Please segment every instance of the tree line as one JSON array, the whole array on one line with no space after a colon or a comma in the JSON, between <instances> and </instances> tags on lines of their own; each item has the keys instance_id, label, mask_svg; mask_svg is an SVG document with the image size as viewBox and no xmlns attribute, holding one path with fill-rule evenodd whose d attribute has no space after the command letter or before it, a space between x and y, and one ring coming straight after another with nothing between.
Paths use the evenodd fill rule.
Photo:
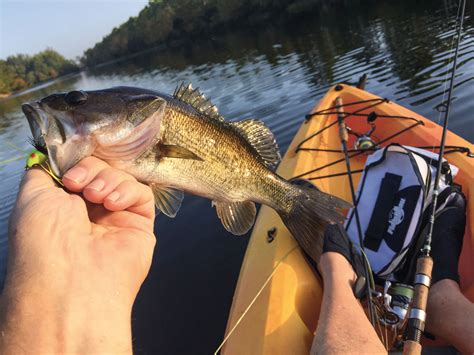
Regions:
<instances>
[{"instance_id":1,"label":"tree line","mask_svg":"<svg viewBox=\"0 0 474 355\"><path fill-rule=\"evenodd\" d=\"M229 30L238 28L243 29L261 26L277 18L289 19L313 11L316 5L325 5L324 1L318 0L149 0L148 4L142 9L140 13L113 30L92 48L86 50L80 60L80 64L65 58L60 54L52 49L47 49L33 56L21 54L10 56L5 60L0 60L0 95L6 95L32 86L41 82L53 79L65 74L79 71L81 67L91 67L104 63L116 60L125 56L165 44L171 44L175 41L203 37L209 37Z\"/></svg>"},{"instance_id":2,"label":"tree line","mask_svg":"<svg viewBox=\"0 0 474 355\"><path fill-rule=\"evenodd\" d=\"M60 54L52 49L47 49L32 56L20 54L7 57L6 60L0 60L0 94L7 95L12 93L32 86L38 83L59 77L59 76L79 71L79 66L74 62L65 58Z\"/></svg>"},{"instance_id":3,"label":"tree line","mask_svg":"<svg viewBox=\"0 0 474 355\"><path fill-rule=\"evenodd\" d=\"M81 61L84 66L93 66L118 59L127 55L135 53L177 40L190 39L196 37L211 36L230 29L251 27L271 21L275 18L291 18L314 10L315 5L320 4L321 0L150 0L148 4L136 17L132 17L126 22L113 30L92 48L85 51Z\"/></svg>"}]
</instances>

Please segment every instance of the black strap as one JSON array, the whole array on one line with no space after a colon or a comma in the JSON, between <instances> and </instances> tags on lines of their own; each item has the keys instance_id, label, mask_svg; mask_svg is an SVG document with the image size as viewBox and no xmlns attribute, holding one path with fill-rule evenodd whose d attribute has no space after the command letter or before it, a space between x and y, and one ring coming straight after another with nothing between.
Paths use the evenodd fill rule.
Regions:
<instances>
[{"instance_id":1,"label":"black strap","mask_svg":"<svg viewBox=\"0 0 474 355\"><path fill-rule=\"evenodd\" d=\"M365 234L364 245L367 248L374 251L378 251L385 234L385 230L388 222L390 212L393 207L393 204L395 196L398 191L402 178L402 176L390 173L386 173L382 180L377 198L369 224Z\"/></svg>"},{"instance_id":2,"label":"black strap","mask_svg":"<svg viewBox=\"0 0 474 355\"><path fill-rule=\"evenodd\" d=\"M402 249L407 238L412 238L412 235L407 234L414 217L418 222L421 217L421 211L415 216L415 210L422 194L422 187L419 185L412 185L414 186L409 186L397 192L394 199L394 205L390 215L387 228L384 233L384 239L388 247L398 254Z\"/></svg>"}]
</instances>

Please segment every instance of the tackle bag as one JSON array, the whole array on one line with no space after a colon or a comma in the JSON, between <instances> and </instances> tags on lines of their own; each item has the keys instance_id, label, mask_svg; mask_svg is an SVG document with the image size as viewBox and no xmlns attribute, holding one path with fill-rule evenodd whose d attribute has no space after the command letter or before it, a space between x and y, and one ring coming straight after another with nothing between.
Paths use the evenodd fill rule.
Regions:
<instances>
[{"instance_id":1,"label":"tackle bag","mask_svg":"<svg viewBox=\"0 0 474 355\"><path fill-rule=\"evenodd\" d=\"M407 254L411 247L417 244L421 231L428 221L434 189L434 183L438 162L438 154L417 148L392 144L375 152L369 156L366 162L356 195L356 202L360 221L363 245L366 254L374 274L377 278L396 281L395 272L401 269L405 261ZM442 210L459 192L459 187L453 185L453 177L457 174L458 169L443 159L442 171L439 186L437 212ZM359 245L359 234L354 209L350 209L345 226L350 239L354 244Z\"/></svg>"}]
</instances>

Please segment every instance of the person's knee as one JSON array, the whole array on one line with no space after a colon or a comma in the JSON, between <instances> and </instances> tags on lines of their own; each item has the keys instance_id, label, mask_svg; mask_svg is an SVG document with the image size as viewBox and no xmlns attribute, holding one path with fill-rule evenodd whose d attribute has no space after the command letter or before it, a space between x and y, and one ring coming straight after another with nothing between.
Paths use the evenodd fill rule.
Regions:
<instances>
[{"instance_id":1,"label":"person's knee","mask_svg":"<svg viewBox=\"0 0 474 355\"><path fill-rule=\"evenodd\" d=\"M436 304L444 299L461 294L461 291L459 285L456 281L449 279L444 279L437 282L431 286L429 295L429 299Z\"/></svg>"},{"instance_id":2,"label":"person's knee","mask_svg":"<svg viewBox=\"0 0 474 355\"><path fill-rule=\"evenodd\" d=\"M451 302L456 299L462 294L459 287L458 283L450 279L444 279L435 283L430 289L428 300L427 308L427 312L428 318L427 327L430 328L430 323L434 322L440 317L444 315Z\"/></svg>"},{"instance_id":3,"label":"person's knee","mask_svg":"<svg viewBox=\"0 0 474 355\"><path fill-rule=\"evenodd\" d=\"M463 353L474 354L474 327L472 322L472 318L474 314L474 304L465 297L462 293L459 285L456 281L449 279L444 279L437 282L431 287L428 300L426 328L427 332L440 337L452 343L457 349Z\"/></svg>"}]
</instances>

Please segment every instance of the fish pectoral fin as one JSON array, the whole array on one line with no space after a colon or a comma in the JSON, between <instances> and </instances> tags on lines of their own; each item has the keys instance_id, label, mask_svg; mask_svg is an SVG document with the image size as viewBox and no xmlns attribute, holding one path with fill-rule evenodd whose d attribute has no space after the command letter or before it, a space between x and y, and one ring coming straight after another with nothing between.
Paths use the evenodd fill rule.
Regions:
<instances>
[{"instance_id":1,"label":"fish pectoral fin","mask_svg":"<svg viewBox=\"0 0 474 355\"><path fill-rule=\"evenodd\" d=\"M260 156L266 166L274 170L281 161L281 157L277 143L273 134L267 126L261 121L253 119L248 119L232 123L241 134L254 148Z\"/></svg>"},{"instance_id":2,"label":"fish pectoral fin","mask_svg":"<svg viewBox=\"0 0 474 355\"><path fill-rule=\"evenodd\" d=\"M237 202L232 203L220 201L218 202L213 201L212 205L216 207L217 214L223 225L226 230L235 235L242 235L248 232L254 224L256 213L255 203L251 201Z\"/></svg>"},{"instance_id":3,"label":"fish pectoral fin","mask_svg":"<svg viewBox=\"0 0 474 355\"><path fill-rule=\"evenodd\" d=\"M183 159L187 159L203 161L203 159L199 157L199 156L187 149L183 147L175 145L170 145L160 144L158 147L160 153L159 156L161 157L174 158Z\"/></svg>"},{"instance_id":4,"label":"fish pectoral fin","mask_svg":"<svg viewBox=\"0 0 474 355\"><path fill-rule=\"evenodd\" d=\"M154 195L154 199L156 208L161 211L167 216L171 218L174 218L181 206L184 196L183 191L163 186L156 184L151 184L150 186Z\"/></svg>"}]
</instances>

